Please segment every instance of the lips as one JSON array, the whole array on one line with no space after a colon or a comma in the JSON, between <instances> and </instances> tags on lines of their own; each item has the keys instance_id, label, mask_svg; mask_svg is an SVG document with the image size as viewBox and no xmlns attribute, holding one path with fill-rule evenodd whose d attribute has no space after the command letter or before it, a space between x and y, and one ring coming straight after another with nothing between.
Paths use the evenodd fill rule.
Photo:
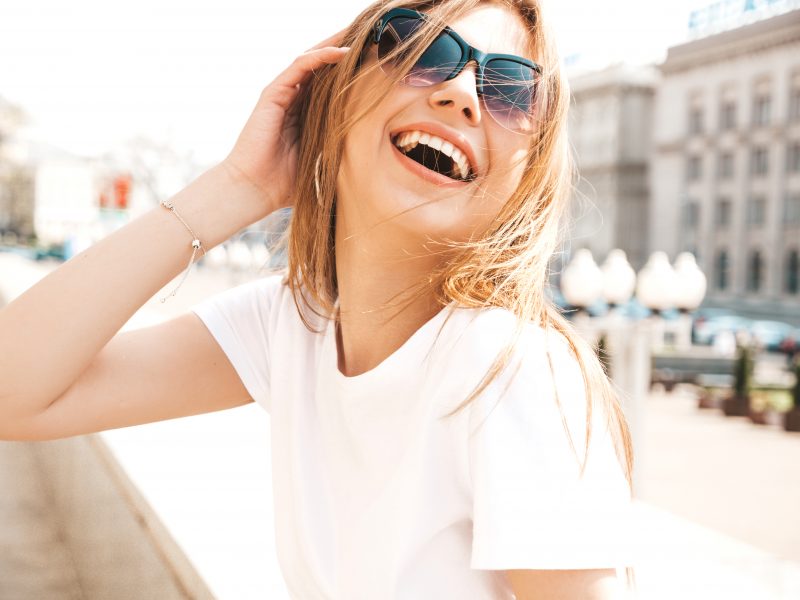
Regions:
<instances>
[{"instance_id":1,"label":"lips","mask_svg":"<svg viewBox=\"0 0 800 600\"><path fill-rule=\"evenodd\" d=\"M475 178L481 173L481 169L472 146L466 137L461 133L434 122L417 122L398 127L389 133L390 142L393 142L401 133L414 131L425 132L446 141L450 143L466 157L471 175L471 179Z\"/></svg>"}]
</instances>

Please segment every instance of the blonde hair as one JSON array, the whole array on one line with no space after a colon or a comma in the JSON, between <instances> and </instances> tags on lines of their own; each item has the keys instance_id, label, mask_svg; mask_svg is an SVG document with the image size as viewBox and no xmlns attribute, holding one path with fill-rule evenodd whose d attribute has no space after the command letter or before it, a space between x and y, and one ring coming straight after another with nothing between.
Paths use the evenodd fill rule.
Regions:
<instances>
[{"instance_id":1,"label":"blonde hair","mask_svg":"<svg viewBox=\"0 0 800 600\"><path fill-rule=\"evenodd\" d=\"M561 69L553 37L544 22L539 0L490 0L509 8L521 17L528 28L533 59L544 67L538 92L536 128L519 185L502 206L495 220L478 239L448 243L453 252L416 290L409 302L423 294L431 294L442 308L453 302L468 308L503 307L518 317L514 334L472 393L449 416L453 416L472 402L506 368L527 323L536 323L562 334L582 371L586 393L586 449L581 470L582 476L588 455L595 392L602 402L615 449L633 495L633 453L630 432L616 392L600 362L596 351L573 327L544 292L550 276L550 259L561 240L561 224L577 177L567 137L567 117L570 100L569 87ZM310 330L314 330L304 315L304 307L325 318L332 318L338 289L335 266L335 186L346 134L363 114L348 115L349 92L356 81L380 65L363 66L358 52L350 52L338 65L321 68L299 96L296 116L300 122L301 136L292 216L286 235L288 262L285 282L290 288L302 320ZM433 2L378 1L366 8L350 25L342 44L359 50L368 46L373 25L385 11L399 6L427 12L433 19L415 34L420 40L398 65L398 74L410 68L442 25L486 2L481 0L445 0ZM386 77L386 85L375 92L383 99L400 77ZM636 585L632 567L625 568L629 585ZM564 418L565 428L574 452L571 435Z\"/></svg>"}]
</instances>

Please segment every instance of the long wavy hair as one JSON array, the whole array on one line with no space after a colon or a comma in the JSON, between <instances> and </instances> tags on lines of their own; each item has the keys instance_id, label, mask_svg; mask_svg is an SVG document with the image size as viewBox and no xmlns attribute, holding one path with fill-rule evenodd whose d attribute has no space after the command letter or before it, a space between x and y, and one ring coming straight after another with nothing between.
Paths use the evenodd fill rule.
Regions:
<instances>
[{"instance_id":1,"label":"long wavy hair","mask_svg":"<svg viewBox=\"0 0 800 600\"><path fill-rule=\"evenodd\" d=\"M633 495L633 452L630 431L614 385L608 378L595 348L576 331L547 294L551 258L564 236L563 222L577 176L567 137L567 122L570 94L552 34L542 16L540 0L488 0L516 12L527 26L530 56L543 66L537 97L535 128L519 183L488 228L468 241L447 241L448 256L408 297L406 306L421 295L432 296L441 308L453 302L466 308L503 307L518 317L513 335L470 395L446 416L453 416L471 403L507 367L528 322L562 334L580 367L586 394L586 442L581 477L585 468L592 428L592 407L596 398L602 403L617 455ZM311 331L316 331L304 314L306 308L326 319L335 318L335 303L338 296L335 256L336 181L347 133L369 108L356 115L348 110L353 85L382 63L363 65L364 52L350 52L339 64L322 67L302 90L293 117L299 120L301 135L292 213L284 240L287 247L287 268L284 282L290 288L302 320ZM399 59L394 55L396 76L384 76L385 86L369 87L376 100L365 104L374 106L387 95L445 25L487 1L483 0L446 0L425 2L378 0L361 12L351 24L342 43L356 50L369 49L372 26L386 10L402 6L426 12L432 19L414 34L420 41ZM556 389L556 399L570 444L575 448ZM633 567L626 567L628 587L635 586Z\"/></svg>"}]
</instances>

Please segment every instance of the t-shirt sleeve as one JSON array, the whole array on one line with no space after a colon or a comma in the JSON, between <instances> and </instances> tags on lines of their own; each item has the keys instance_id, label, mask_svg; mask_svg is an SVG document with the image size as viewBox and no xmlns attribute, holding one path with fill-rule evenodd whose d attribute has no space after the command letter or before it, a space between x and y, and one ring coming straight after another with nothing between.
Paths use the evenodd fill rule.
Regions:
<instances>
[{"instance_id":1,"label":"t-shirt sleeve","mask_svg":"<svg viewBox=\"0 0 800 600\"><path fill-rule=\"evenodd\" d=\"M470 413L469 464L473 495L473 539L471 565L473 569L574 569L621 568L632 564L631 529L632 504L629 485L616 455L599 394L594 394L590 448L583 478L579 477L585 446L586 395L579 366L562 337L551 331L548 338L559 399L575 446L573 451L555 398L553 378L548 364L546 338L541 330L541 336L529 338L522 352L522 359L514 358L519 369L514 378L502 377L476 400ZM507 384L506 392L498 397Z\"/></svg>"},{"instance_id":2,"label":"t-shirt sleeve","mask_svg":"<svg viewBox=\"0 0 800 600\"><path fill-rule=\"evenodd\" d=\"M190 307L206 326L229 360L253 400L270 413L269 338L270 309L275 305L280 278L278 274L245 283L212 296Z\"/></svg>"}]
</instances>

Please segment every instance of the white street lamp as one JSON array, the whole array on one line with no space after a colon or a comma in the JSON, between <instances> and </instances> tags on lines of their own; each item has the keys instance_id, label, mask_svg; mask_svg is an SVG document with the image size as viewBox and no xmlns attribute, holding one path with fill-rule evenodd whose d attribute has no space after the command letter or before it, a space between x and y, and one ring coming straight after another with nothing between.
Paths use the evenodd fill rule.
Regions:
<instances>
[{"instance_id":1,"label":"white street lamp","mask_svg":"<svg viewBox=\"0 0 800 600\"><path fill-rule=\"evenodd\" d=\"M228 267L235 271L240 272L248 270L252 264L252 255L249 248L245 242L238 240L231 243L228 249Z\"/></svg>"},{"instance_id":2,"label":"white street lamp","mask_svg":"<svg viewBox=\"0 0 800 600\"><path fill-rule=\"evenodd\" d=\"M209 250L203 257L203 263L212 268L219 268L227 264L227 252L224 245L221 244Z\"/></svg>"},{"instance_id":3,"label":"white street lamp","mask_svg":"<svg viewBox=\"0 0 800 600\"><path fill-rule=\"evenodd\" d=\"M662 311L675 306L678 278L669 261L667 254L661 250L652 253L646 264L638 274L636 290L637 297L642 304L653 311L653 349L660 349L664 346L665 322L659 315Z\"/></svg>"},{"instance_id":4,"label":"white street lamp","mask_svg":"<svg viewBox=\"0 0 800 600\"><path fill-rule=\"evenodd\" d=\"M691 327L692 319L689 313L697 308L701 303L706 291L707 285L706 277L697 265L694 255L689 252L683 252L678 255L674 264L674 268L678 281L676 288L676 294L675 303L680 312L679 320L680 326L676 342L679 349L691 349Z\"/></svg>"},{"instance_id":5,"label":"white street lamp","mask_svg":"<svg viewBox=\"0 0 800 600\"><path fill-rule=\"evenodd\" d=\"M571 305L583 309L591 305L599 298L603 291L603 274L595 262L589 249L583 248L577 251L561 276L560 287L565 300Z\"/></svg>"},{"instance_id":6,"label":"white street lamp","mask_svg":"<svg viewBox=\"0 0 800 600\"><path fill-rule=\"evenodd\" d=\"M678 281L678 285L676 289L675 304L680 311L687 312L695 310L701 303L706 291L707 285L707 281L705 276L698 266L693 254L689 252L683 252L678 255L674 264L674 268Z\"/></svg>"},{"instance_id":7,"label":"white street lamp","mask_svg":"<svg viewBox=\"0 0 800 600\"><path fill-rule=\"evenodd\" d=\"M636 274L627 260L625 252L618 248L610 251L601 268L603 275L603 296L612 309L616 306L624 304L631 298L636 285Z\"/></svg>"},{"instance_id":8,"label":"white street lamp","mask_svg":"<svg viewBox=\"0 0 800 600\"><path fill-rule=\"evenodd\" d=\"M677 276L669 261L666 253L662 251L657 251L652 253L646 264L639 272L636 289L636 295L640 302L657 314L667 309L675 306L676 296L676 288L678 284Z\"/></svg>"}]
</instances>

